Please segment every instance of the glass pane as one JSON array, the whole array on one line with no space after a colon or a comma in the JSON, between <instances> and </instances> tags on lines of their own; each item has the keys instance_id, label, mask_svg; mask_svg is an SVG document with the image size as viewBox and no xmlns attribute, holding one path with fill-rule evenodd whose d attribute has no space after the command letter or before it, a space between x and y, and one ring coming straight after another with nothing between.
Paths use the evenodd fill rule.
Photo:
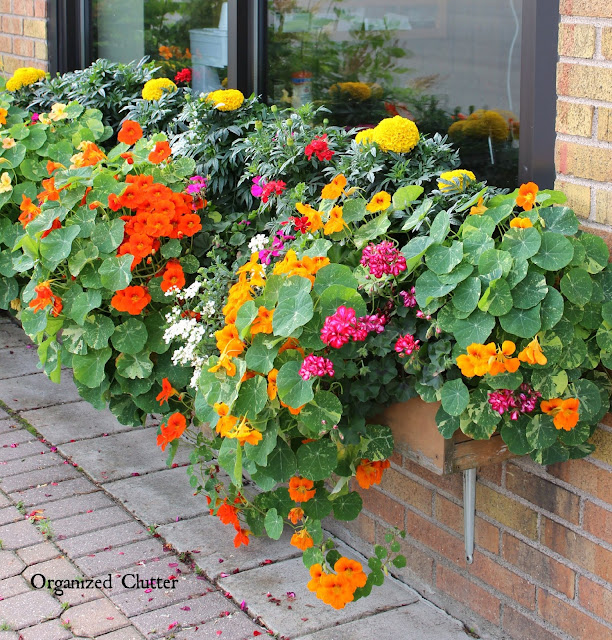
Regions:
<instances>
[{"instance_id":1,"label":"glass pane","mask_svg":"<svg viewBox=\"0 0 612 640\"><path fill-rule=\"evenodd\" d=\"M157 75L175 79L177 73L187 68L192 70L192 87L198 92L218 89L227 75L227 2L218 0L92 0L92 59L105 58L118 62L128 62L141 59L145 55L159 63L160 69Z\"/></svg>"},{"instance_id":2,"label":"glass pane","mask_svg":"<svg viewBox=\"0 0 612 640\"><path fill-rule=\"evenodd\" d=\"M330 123L345 126L373 126L382 118L398 114L415 120L421 132L448 134L460 150L463 165L496 186L516 186L518 168L521 0L325 0L270 0L268 12L268 101L296 107L310 100L330 108Z\"/></svg>"}]
</instances>

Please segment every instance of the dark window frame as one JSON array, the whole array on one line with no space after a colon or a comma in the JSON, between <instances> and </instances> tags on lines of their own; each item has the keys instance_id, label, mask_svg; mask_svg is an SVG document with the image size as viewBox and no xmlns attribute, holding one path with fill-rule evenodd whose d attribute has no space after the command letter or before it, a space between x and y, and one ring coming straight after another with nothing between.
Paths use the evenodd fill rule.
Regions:
<instances>
[{"instance_id":1,"label":"dark window frame","mask_svg":"<svg viewBox=\"0 0 612 640\"><path fill-rule=\"evenodd\" d=\"M522 13L521 76L519 170L519 182L534 181L542 188L552 188L556 174L554 161L556 106L556 76L559 13L559 0L524 0ZM265 92L266 79L267 0L228 0L228 75L229 85L237 88L247 95ZM90 65L91 0L49 0L49 64L51 73L69 71Z\"/></svg>"}]
</instances>

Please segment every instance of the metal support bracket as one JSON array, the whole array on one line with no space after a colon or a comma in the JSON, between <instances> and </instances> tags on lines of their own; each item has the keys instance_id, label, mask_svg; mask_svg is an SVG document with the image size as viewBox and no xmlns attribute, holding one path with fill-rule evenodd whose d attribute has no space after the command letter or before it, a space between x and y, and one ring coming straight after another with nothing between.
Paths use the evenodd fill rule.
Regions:
<instances>
[{"instance_id":1,"label":"metal support bracket","mask_svg":"<svg viewBox=\"0 0 612 640\"><path fill-rule=\"evenodd\" d=\"M464 528L464 535L466 558L467 564L472 564L474 551L475 512L476 490L476 468L464 470L463 475Z\"/></svg>"}]
</instances>

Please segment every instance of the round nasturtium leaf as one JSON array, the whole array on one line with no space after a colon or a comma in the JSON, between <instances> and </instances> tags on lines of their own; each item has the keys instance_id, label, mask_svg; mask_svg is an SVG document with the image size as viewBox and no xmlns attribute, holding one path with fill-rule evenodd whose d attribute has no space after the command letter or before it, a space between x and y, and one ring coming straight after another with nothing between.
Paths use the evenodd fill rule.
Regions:
<instances>
[{"instance_id":1,"label":"round nasturtium leaf","mask_svg":"<svg viewBox=\"0 0 612 640\"><path fill-rule=\"evenodd\" d=\"M461 379L457 379L446 382L443 386L441 392L442 409L452 416L459 416L468 406L470 397L468 389Z\"/></svg>"},{"instance_id":2,"label":"round nasturtium leaf","mask_svg":"<svg viewBox=\"0 0 612 640\"><path fill-rule=\"evenodd\" d=\"M573 256L573 246L567 238L560 234L546 231L542 235L542 241L539 251L530 259L534 264L548 271L556 271L561 269L568 265L572 260Z\"/></svg>"},{"instance_id":3,"label":"round nasturtium leaf","mask_svg":"<svg viewBox=\"0 0 612 640\"><path fill-rule=\"evenodd\" d=\"M562 278L560 284L561 291L569 301L581 307L583 307L591 298L593 288L591 278L586 269L580 268L573 268L566 273Z\"/></svg>"}]
</instances>

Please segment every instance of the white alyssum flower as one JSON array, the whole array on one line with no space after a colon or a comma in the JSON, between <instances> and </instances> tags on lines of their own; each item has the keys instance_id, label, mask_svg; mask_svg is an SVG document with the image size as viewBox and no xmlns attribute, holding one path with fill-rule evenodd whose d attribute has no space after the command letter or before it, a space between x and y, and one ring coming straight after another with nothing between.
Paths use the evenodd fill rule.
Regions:
<instances>
[{"instance_id":1,"label":"white alyssum flower","mask_svg":"<svg viewBox=\"0 0 612 640\"><path fill-rule=\"evenodd\" d=\"M253 253L257 253L265 248L268 243L268 237L263 234L258 234L253 237L249 243L249 250Z\"/></svg>"},{"instance_id":2,"label":"white alyssum flower","mask_svg":"<svg viewBox=\"0 0 612 640\"><path fill-rule=\"evenodd\" d=\"M191 285L184 289L182 296L185 300L194 298L200 289L202 284L199 280L195 280Z\"/></svg>"}]
</instances>

